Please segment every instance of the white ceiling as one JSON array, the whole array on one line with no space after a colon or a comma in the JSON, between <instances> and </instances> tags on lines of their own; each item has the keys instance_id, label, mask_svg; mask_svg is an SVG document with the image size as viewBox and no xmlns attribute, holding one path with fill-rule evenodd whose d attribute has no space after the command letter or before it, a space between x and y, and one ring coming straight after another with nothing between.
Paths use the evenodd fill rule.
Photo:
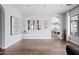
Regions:
<instances>
[{"instance_id":1,"label":"white ceiling","mask_svg":"<svg viewBox=\"0 0 79 59\"><path fill-rule=\"evenodd\" d=\"M14 4L13 6L18 9L18 10L24 14L37 15L41 15L54 14L59 14L67 12L69 10L70 10L76 6L77 6L77 4L73 4L69 6L66 6L66 4Z\"/></svg>"}]
</instances>

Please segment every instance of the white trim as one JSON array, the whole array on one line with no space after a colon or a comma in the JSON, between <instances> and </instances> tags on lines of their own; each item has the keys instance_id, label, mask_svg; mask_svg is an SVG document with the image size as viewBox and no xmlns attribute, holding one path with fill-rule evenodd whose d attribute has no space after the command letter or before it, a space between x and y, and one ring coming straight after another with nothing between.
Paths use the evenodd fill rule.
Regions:
<instances>
[{"instance_id":1,"label":"white trim","mask_svg":"<svg viewBox=\"0 0 79 59\"><path fill-rule=\"evenodd\" d=\"M72 40L69 41L77 45L79 45L79 43L76 42Z\"/></svg>"},{"instance_id":2,"label":"white trim","mask_svg":"<svg viewBox=\"0 0 79 59\"><path fill-rule=\"evenodd\" d=\"M63 40L63 37L60 36L59 38L62 40Z\"/></svg>"},{"instance_id":3,"label":"white trim","mask_svg":"<svg viewBox=\"0 0 79 59\"><path fill-rule=\"evenodd\" d=\"M17 42L21 40L20 38L19 40L17 40L9 44L4 47L1 48L4 49L5 49L9 47Z\"/></svg>"},{"instance_id":4,"label":"white trim","mask_svg":"<svg viewBox=\"0 0 79 59\"><path fill-rule=\"evenodd\" d=\"M69 41L70 41L70 37L68 36L66 36L66 40Z\"/></svg>"}]
</instances>

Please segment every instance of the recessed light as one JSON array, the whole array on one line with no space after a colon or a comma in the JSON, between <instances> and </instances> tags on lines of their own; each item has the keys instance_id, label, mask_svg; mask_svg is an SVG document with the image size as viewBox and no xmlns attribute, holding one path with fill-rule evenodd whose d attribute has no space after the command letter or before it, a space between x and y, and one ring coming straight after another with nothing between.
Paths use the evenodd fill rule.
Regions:
<instances>
[{"instance_id":1,"label":"recessed light","mask_svg":"<svg viewBox=\"0 0 79 59\"><path fill-rule=\"evenodd\" d=\"M45 5L44 3L43 7L47 7L46 3Z\"/></svg>"},{"instance_id":2,"label":"recessed light","mask_svg":"<svg viewBox=\"0 0 79 59\"><path fill-rule=\"evenodd\" d=\"M30 5L26 5L28 7L32 7Z\"/></svg>"}]
</instances>

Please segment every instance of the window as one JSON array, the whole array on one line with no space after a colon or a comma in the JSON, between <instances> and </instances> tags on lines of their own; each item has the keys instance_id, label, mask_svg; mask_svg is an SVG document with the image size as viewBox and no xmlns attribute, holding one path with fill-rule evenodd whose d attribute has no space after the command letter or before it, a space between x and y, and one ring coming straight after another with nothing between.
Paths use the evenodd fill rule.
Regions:
<instances>
[{"instance_id":1,"label":"window","mask_svg":"<svg viewBox=\"0 0 79 59\"><path fill-rule=\"evenodd\" d=\"M70 19L70 34L72 35L79 36L79 15L74 15L76 16L72 16Z\"/></svg>"},{"instance_id":2,"label":"window","mask_svg":"<svg viewBox=\"0 0 79 59\"><path fill-rule=\"evenodd\" d=\"M39 20L28 20L28 30L40 30L39 26L40 24L39 25Z\"/></svg>"}]
</instances>

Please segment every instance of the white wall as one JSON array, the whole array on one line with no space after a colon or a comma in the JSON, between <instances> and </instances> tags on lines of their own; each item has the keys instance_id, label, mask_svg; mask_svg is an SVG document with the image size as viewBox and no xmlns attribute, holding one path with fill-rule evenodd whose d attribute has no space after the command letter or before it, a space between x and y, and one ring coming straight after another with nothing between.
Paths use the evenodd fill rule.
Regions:
<instances>
[{"instance_id":1,"label":"white wall","mask_svg":"<svg viewBox=\"0 0 79 59\"><path fill-rule=\"evenodd\" d=\"M18 18L22 19L22 16L20 12L18 12L18 10L11 5L9 4L10 5L6 4L2 4L3 7L5 11L5 47L3 45L3 48L7 48L8 47L18 41L22 38L21 35L22 34L10 35L10 16L14 16Z\"/></svg>"},{"instance_id":2,"label":"white wall","mask_svg":"<svg viewBox=\"0 0 79 59\"><path fill-rule=\"evenodd\" d=\"M50 27L51 21L51 16L36 16L28 15L30 16L24 15L23 16L23 22L24 26L22 27L26 27L22 29L25 30L26 30L26 34L23 36L27 36L23 39L27 39L25 38L30 39L51 39L51 28L50 30L51 25ZM26 20L39 20L40 22L40 24L41 30L28 30L27 27L28 29L28 24L25 25L24 23L28 21ZM46 29L44 28L45 24L44 23L45 19L48 23L48 29ZM27 34L27 32L28 32L28 33Z\"/></svg>"},{"instance_id":3,"label":"white wall","mask_svg":"<svg viewBox=\"0 0 79 59\"><path fill-rule=\"evenodd\" d=\"M51 31L49 30L35 30L31 31L28 31L30 32L26 34L27 36L26 40L27 39L51 39Z\"/></svg>"}]
</instances>

